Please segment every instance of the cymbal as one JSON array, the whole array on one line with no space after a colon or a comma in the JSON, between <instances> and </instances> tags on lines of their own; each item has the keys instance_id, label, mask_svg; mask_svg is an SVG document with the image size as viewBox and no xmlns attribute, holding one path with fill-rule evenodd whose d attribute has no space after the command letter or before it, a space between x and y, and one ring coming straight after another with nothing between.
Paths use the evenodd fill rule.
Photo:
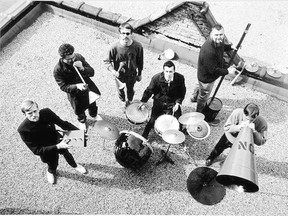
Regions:
<instances>
[{"instance_id":1,"label":"cymbal","mask_svg":"<svg viewBox=\"0 0 288 216\"><path fill-rule=\"evenodd\" d=\"M189 112L191 113L186 113L180 116L178 120L181 124L185 125L196 124L200 122L205 118L204 114L203 114L199 112Z\"/></svg>"},{"instance_id":2,"label":"cymbal","mask_svg":"<svg viewBox=\"0 0 288 216\"><path fill-rule=\"evenodd\" d=\"M217 171L207 167L199 167L195 169L189 174L187 181L187 188L189 192L195 200L205 205L214 205L218 203L223 199L226 194L226 190L225 187L216 181Z\"/></svg>"},{"instance_id":3,"label":"cymbal","mask_svg":"<svg viewBox=\"0 0 288 216\"><path fill-rule=\"evenodd\" d=\"M184 133L178 130L166 130L162 135L163 140L170 144L179 144L185 141L185 137Z\"/></svg>"},{"instance_id":4,"label":"cymbal","mask_svg":"<svg viewBox=\"0 0 288 216\"><path fill-rule=\"evenodd\" d=\"M209 124L206 121L202 120L196 124L190 125L188 125L187 130L188 134L193 138L198 139L196 140L201 140L207 138L210 134L211 129L210 128Z\"/></svg>"},{"instance_id":5,"label":"cymbal","mask_svg":"<svg viewBox=\"0 0 288 216\"><path fill-rule=\"evenodd\" d=\"M102 120L95 122L95 128L96 130L102 138L110 140L114 140L118 138L119 136L119 131L117 127L111 123L107 121L103 120Z\"/></svg>"}]
</instances>

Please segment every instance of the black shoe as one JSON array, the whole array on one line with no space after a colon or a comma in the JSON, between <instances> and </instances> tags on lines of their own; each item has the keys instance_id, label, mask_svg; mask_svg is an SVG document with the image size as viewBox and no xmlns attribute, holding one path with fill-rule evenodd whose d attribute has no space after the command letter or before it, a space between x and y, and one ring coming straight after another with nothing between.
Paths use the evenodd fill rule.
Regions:
<instances>
[{"instance_id":1,"label":"black shoe","mask_svg":"<svg viewBox=\"0 0 288 216\"><path fill-rule=\"evenodd\" d=\"M221 121L219 120L221 119L214 119L214 120L207 123L211 126L214 126L215 127L219 125Z\"/></svg>"},{"instance_id":2,"label":"black shoe","mask_svg":"<svg viewBox=\"0 0 288 216\"><path fill-rule=\"evenodd\" d=\"M211 159L207 159L205 163L207 167L208 166L211 166L213 162L213 160Z\"/></svg>"}]
</instances>

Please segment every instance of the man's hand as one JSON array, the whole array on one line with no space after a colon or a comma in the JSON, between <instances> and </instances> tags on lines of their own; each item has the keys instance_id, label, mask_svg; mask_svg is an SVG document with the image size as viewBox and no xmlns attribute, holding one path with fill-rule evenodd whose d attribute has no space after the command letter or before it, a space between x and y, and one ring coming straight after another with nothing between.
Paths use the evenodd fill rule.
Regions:
<instances>
[{"instance_id":1,"label":"man's hand","mask_svg":"<svg viewBox=\"0 0 288 216\"><path fill-rule=\"evenodd\" d=\"M180 105L179 103L176 103L173 108L172 110L174 114L178 109L179 109Z\"/></svg>"},{"instance_id":2,"label":"man's hand","mask_svg":"<svg viewBox=\"0 0 288 216\"><path fill-rule=\"evenodd\" d=\"M75 61L73 64L73 66L79 68L79 70L83 71L84 69L83 65L81 61Z\"/></svg>"},{"instance_id":3,"label":"man's hand","mask_svg":"<svg viewBox=\"0 0 288 216\"><path fill-rule=\"evenodd\" d=\"M146 108L146 103L142 102L138 105L137 109L138 108L140 110L144 110L145 106Z\"/></svg>"},{"instance_id":4,"label":"man's hand","mask_svg":"<svg viewBox=\"0 0 288 216\"><path fill-rule=\"evenodd\" d=\"M230 66L228 69L228 73L231 74L235 74L236 72L236 68L234 66Z\"/></svg>"},{"instance_id":5,"label":"man's hand","mask_svg":"<svg viewBox=\"0 0 288 216\"><path fill-rule=\"evenodd\" d=\"M112 71L111 71L114 77L118 78L119 76L119 72L113 69Z\"/></svg>"},{"instance_id":6,"label":"man's hand","mask_svg":"<svg viewBox=\"0 0 288 216\"><path fill-rule=\"evenodd\" d=\"M63 139L61 142L56 145L57 149L68 149L72 146L68 144L70 141L70 139Z\"/></svg>"},{"instance_id":7,"label":"man's hand","mask_svg":"<svg viewBox=\"0 0 288 216\"><path fill-rule=\"evenodd\" d=\"M255 129L255 125L252 121L252 123L249 123L248 127L250 127L254 133L256 130Z\"/></svg>"},{"instance_id":8,"label":"man's hand","mask_svg":"<svg viewBox=\"0 0 288 216\"><path fill-rule=\"evenodd\" d=\"M249 125L249 121L242 121L238 126L239 132L243 127L247 127Z\"/></svg>"},{"instance_id":9,"label":"man's hand","mask_svg":"<svg viewBox=\"0 0 288 216\"><path fill-rule=\"evenodd\" d=\"M76 85L77 89L79 89L81 91L87 90L88 86L87 84L79 83L77 84Z\"/></svg>"},{"instance_id":10,"label":"man's hand","mask_svg":"<svg viewBox=\"0 0 288 216\"><path fill-rule=\"evenodd\" d=\"M136 81L139 82L142 80L142 76L141 75L137 75L139 76L136 76Z\"/></svg>"}]
</instances>

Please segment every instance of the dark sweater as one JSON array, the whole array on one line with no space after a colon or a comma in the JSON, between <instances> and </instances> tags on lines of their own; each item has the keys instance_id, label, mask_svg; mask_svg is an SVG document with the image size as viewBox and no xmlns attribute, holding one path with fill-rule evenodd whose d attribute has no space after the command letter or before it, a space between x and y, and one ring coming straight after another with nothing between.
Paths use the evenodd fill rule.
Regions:
<instances>
[{"instance_id":1,"label":"dark sweater","mask_svg":"<svg viewBox=\"0 0 288 216\"><path fill-rule=\"evenodd\" d=\"M66 121L64 121L51 110L47 108L40 110L40 114L38 122L33 122L27 119L27 118L22 122L18 128L18 131L23 141L28 147L35 155L40 155L49 154L49 152L57 150L56 144L59 140L60 135L55 128L55 124L62 128L64 130L78 130L78 128L72 124Z\"/></svg>"},{"instance_id":2,"label":"dark sweater","mask_svg":"<svg viewBox=\"0 0 288 216\"><path fill-rule=\"evenodd\" d=\"M202 46L200 50L198 61L198 63L197 76L199 81L205 83L210 83L214 81L221 76L226 75L228 74L228 70L225 68L224 63L223 54L224 56L224 51L228 51L231 50L231 45L226 45L223 43L220 44L220 46L216 47L214 42L213 42L211 38L209 38Z\"/></svg>"},{"instance_id":3,"label":"dark sweater","mask_svg":"<svg viewBox=\"0 0 288 216\"><path fill-rule=\"evenodd\" d=\"M133 39L133 43L131 45L126 47L121 45L119 41L112 45L111 49L109 51L108 58L104 60L104 61L108 68L112 66L117 72L118 69L121 61L122 62L126 65L124 65L124 70L126 75L141 75L143 68L143 49L142 45L138 42L134 40ZM138 73L137 71L138 68ZM121 73L120 76L122 75Z\"/></svg>"}]
</instances>

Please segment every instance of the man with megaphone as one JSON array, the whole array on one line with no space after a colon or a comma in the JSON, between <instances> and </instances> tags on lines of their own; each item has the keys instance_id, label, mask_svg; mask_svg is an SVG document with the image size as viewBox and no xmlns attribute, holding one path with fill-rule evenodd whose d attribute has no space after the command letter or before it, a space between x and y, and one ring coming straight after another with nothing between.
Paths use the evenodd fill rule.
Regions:
<instances>
[{"instance_id":1,"label":"man with megaphone","mask_svg":"<svg viewBox=\"0 0 288 216\"><path fill-rule=\"evenodd\" d=\"M227 148L231 148L235 139L242 128L247 126L251 128L253 132L254 143L259 146L264 144L267 139L267 130L268 128L266 120L261 116L259 114L259 106L254 103L248 103L243 109L239 108L235 109L228 118L224 126L224 133L206 160L206 166L210 166L217 157Z\"/></svg>"},{"instance_id":2,"label":"man with megaphone","mask_svg":"<svg viewBox=\"0 0 288 216\"><path fill-rule=\"evenodd\" d=\"M74 111L78 118L79 124L79 128L86 131L86 118L85 111L88 107L89 114L91 117L96 119L101 117L97 116L98 110L96 103L96 97L92 102L91 100L90 93L94 93L94 95L98 95L100 97L101 94L98 88L95 84L90 78L90 77L94 76L94 69L87 63L85 59L82 55L78 53L74 53L74 47L68 43L64 43L59 47L58 51L61 58L59 60L54 69L54 77L61 90L67 93L68 98Z\"/></svg>"}]
</instances>

